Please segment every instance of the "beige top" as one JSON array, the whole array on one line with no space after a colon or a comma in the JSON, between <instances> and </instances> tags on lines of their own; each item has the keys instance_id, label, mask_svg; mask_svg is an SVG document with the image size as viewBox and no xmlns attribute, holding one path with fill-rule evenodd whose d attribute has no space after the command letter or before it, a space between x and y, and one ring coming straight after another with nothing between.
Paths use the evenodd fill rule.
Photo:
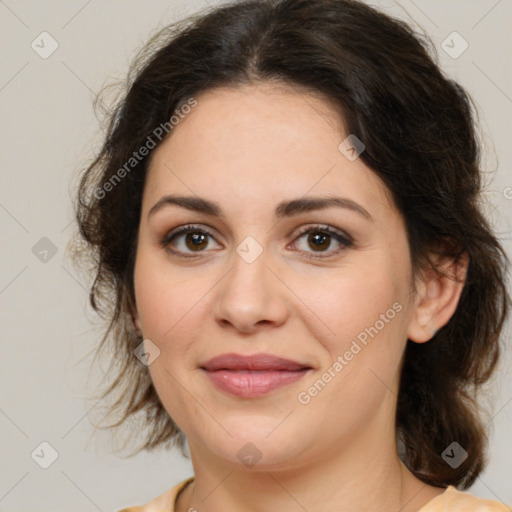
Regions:
<instances>
[{"instance_id":1,"label":"beige top","mask_svg":"<svg viewBox=\"0 0 512 512\"><path fill-rule=\"evenodd\" d=\"M465 492L459 491L453 486L448 486L444 492L433 499L421 508L418 512L512 512L512 508L497 501L484 499L477 497ZM122 509L117 512L174 512L176 499L179 493L190 483L194 480L194 477L190 477L143 506L135 506Z\"/></svg>"}]
</instances>

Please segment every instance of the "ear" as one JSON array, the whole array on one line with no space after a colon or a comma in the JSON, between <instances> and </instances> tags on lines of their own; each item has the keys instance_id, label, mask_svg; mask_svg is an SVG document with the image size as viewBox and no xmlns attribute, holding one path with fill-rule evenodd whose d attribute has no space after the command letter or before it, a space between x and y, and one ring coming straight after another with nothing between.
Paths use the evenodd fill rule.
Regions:
<instances>
[{"instance_id":1,"label":"ear","mask_svg":"<svg viewBox=\"0 0 512 512\"><path fill-rule=\"evenodd\" d=\"M468 258L466 253L457 260L442 258L432 258L437 271L430 268L422 273L416 282L416 291L413 314L407 332L408 338L417 343L422 343L430 340L440 328L446 325L455 312L464 286L468 265Z\"/></svg>"}]
</instances>

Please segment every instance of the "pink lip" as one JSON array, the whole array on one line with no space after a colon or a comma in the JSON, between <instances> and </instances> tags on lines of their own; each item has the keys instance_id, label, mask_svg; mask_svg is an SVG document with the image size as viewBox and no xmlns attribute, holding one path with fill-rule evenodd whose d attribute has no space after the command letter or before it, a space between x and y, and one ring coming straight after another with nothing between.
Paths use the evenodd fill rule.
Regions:
<instances>
[{"instance_id":1,"label":"pink lip","mask_svg":"<svg viewBox=\"0 0 512 512\"><path fill-rule=\"evenodd\" d=\"M304 376L311 368L310 366L268 354L258 354L250 356L244 356L231 353L218 356L204 363L201 367L215 386L224 391L241 397L248 398L262 396L272 391L292 383Z\"/></svg>"}]
</instances>

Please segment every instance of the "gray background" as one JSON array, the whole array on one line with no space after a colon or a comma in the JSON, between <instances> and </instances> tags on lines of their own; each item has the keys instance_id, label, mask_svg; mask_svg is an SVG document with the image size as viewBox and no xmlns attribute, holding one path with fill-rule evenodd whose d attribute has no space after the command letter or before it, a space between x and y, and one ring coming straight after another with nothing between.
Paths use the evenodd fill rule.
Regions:
<instances>
[{"instance_id":1,"label":"gray background","mask_svg":"<svg viewBox=\"0 0 512 512\"><path fill-rule=\"evenodd\" d=\"M0 274L0 297L2 338L0 418L1 454L0 511L109 511L149 501L192 473L191 464L176 451L139 455L131 459L115 456L109 435L103 431L94 436L90 422L101 405L89 397L106 370L103 362L91 369L91 352L100 335L87 301L87 285L66 258L65 249L73 230L70 197L76 185L78 172L88 164L101 139L91 100L106 81L124 77L135 52L155 29L196 10L217 3L212 0L130 1L32 1L0 0L1 69L0 73L1 167L0 220L3 253ZM510 217L512 212L511 133L512 88L510 39L512 0L402 0L375 2L382 9L415 25L433 38L443 70L466 86L479 108L486 155L488 212L510 256L512 252ZM470 490L474 494L512 504L512 400L511 351L508 347L486 404L493 418L489 466ZM44 30L59 44L57 50L44 60L31 46L32 40L47 52L51 41L40 42ZM58 452L58 459L44 470L34 460L50 462L51 449L38 447L45 440ZM452 56L464 47L453 31L457 31L470 45L459 57ZM442 47L451 46L451 57Z\"/></svg>"}]
</instances>

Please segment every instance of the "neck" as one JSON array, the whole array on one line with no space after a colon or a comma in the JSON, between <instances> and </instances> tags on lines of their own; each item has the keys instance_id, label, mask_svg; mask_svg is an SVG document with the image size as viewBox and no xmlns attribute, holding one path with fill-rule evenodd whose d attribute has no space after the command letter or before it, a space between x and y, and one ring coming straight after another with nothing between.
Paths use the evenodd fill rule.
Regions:
<instances>
[{"instance_id":1,"label":"neck","mask_svg":"<svg viewBox=\"0 0 512 512\"><path fill-rule=\"evenodd\" d=\"M323 454L303 465L276 470L269 466L239 469L200 449L197 445L189 442L191 456L194 468L195 480L180 497L177 512L192 510L203 512L226 510L261 512L271 510L290 512L302 509L309 512L332 510L387 512L400 510L400 512L417 512L425 504L444 490L424 484L408 471L397 456L394 428L390 428L386 436L370 427L355 436L350 435L350 442L338 450ZM382 439L389 439L389 443L382 443Z\"/></svg>"}]
</instances>

